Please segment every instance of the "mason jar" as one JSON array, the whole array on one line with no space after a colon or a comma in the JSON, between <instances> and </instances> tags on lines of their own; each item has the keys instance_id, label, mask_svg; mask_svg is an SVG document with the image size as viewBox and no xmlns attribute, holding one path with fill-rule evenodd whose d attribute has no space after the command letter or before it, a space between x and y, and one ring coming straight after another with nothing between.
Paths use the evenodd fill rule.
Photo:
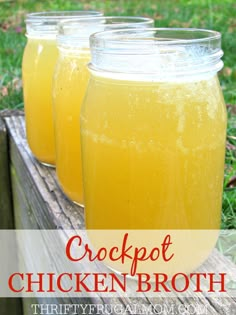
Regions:
<instances>
[{"instance_id":1,"label":"mason jar","mask_svg":"<svg viewBox=\"0 0 236 315\"><path fill-rule=\"evenodd\" d=\"M211 30L191 29L163 29L132 30L116 30L97 33L90 37L91 53L91 61L89 65L90 79L81 111L81 130L85 216L87 229L176 229L220 229L226 136L226 109L217 74L223 66L220 33Z\"/></svg>"},{"instance_id":2,"label":"mason jar","mask_svg":"<svg viewBox=\"0 0 236 315\"><path fill-rule=\"evenodd\" d=\"M136 17L91 17L89 18L80 18L68 21L64 21L59 24L59 34L57 40L59 55L55 71L53 83L53 95L55 128L56 150L56 169L58 180L63 191L69 198L78 204L83 206L83 193L82 176L81 155L80 132L79 115L80 117L80 109L86 89L89 76L87 65L90 59L89 36L96 32L109 29L115 29L127 27L136 28L145 28L153 26L153 20L148 18Z\"/></svg>"},{"instance_id":3,"label":"mason jar","mask_svg":"<svg viewBox=\"0 0 236 315\"><path fill-rule=\"evenodd\" d=\"M26 35L28 39L24 52L22 69L23 75L23 86L27 139L31 150L34 156L42 163L48 165L55 165L55 145L53 124L52 103L52 78L58 53L56 45L57 26L58 22L66 18L74 18L80 16L101 16L101 13L94 11L58 11L54 12L47 12L31 13L26 16Z\"/></svg>"}]
</instances>

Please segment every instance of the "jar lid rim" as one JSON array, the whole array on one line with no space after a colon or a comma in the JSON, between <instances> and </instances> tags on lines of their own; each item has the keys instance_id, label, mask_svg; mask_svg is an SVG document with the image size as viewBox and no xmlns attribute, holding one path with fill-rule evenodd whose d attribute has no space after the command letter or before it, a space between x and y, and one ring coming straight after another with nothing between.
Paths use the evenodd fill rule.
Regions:
<instances>
[{"instance_id":1,"label":"jar lid rim","mask_svg":"<svg viewBox=\"0 0 236 315\"><path fill-rule=\"evenodd\" d=\"M99 42L114 43L124 45L132 44L133 45L143 45L145 39L145 46L150 44L153 46L154 43L158 43L158 45L165 45L194 44L208 42L212 40L221 40L221 33L217 31L205 29L191 28L151 28L139 29L127 28L120 30L109 30L101 32L96 32L90 36L90 42L92 47L96 44L99 44ZM158 35L160 34L164 34L166 35L176 33L174 37L160 37L148 36L148 34L154 32ZM207 35L205 36L200 36L184 38L176 35L187 34L191 35L195 33L199 35ZM142 35L143 32L144 36L136 36L138 35Z\"/></svg>"},{"instance_id":2,"label":"jar lid rim","mask_svg":"<svg viewBox=\"0 0 236 315\"><path fill-rule=\"evenodd\" d=\"M26 14L26 22L33 21L31 22L36 21L46 18L46 19L55 20L68 19L78 17L81 15L82 18L82 16L86 16L86 17L90 15L93 16L101 16L104 14L103 13L98 11L92 10L71 10L65 11L67 10L63 11L47 11L37 12L33 12Z\"/></svg>"},{"instance_id":3,"label":"jar lid rim","mask_svg":"<svg viewBox=\"0 0 236 315\"><path fill-rule=\"evenodd\" d=\"M146 23L153 24L154 20L152 18L140 16L85 16L87 17L81 16L76 17L78 18L72 19L63 19L63 20L59 22L59 26L61 27L69 25L77 24L96 21L112 21L112 20L116 21L121 22L120 24L125 24L126 20L128 25L132 20L134 24L135 23L138 23L139 25L143 23L146 24ZM120 23L113 23L115 24L119 24Z\"/></svg>"}]
</instances>

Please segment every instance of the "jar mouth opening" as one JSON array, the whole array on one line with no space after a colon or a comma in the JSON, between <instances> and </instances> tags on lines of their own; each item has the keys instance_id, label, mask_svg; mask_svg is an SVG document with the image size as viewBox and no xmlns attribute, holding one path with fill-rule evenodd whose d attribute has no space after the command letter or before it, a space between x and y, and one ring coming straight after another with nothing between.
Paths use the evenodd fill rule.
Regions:
<instances>
[{"instance_id":1,"label":"jar mouth opening","mask_svg":"<svg viewBox=\"0 0 236 315\"><path fill-rule=\"evenodd\" d=\"M129 45L136 46L148 47L159 46L164 46L204 44L216 41L220 41L221 37L220 33L216 31L204 29L184 28L148 28L144 29L136 29L110 30L103 32L98 32L91 35L90 40L90 44L94 49L99 48L109 48L110 44L113 48L118 47L122 48L129 47ZM138 49L137 54L141 54L144 52L139 50Z\"/></svg>"},{"instance_id":2,"label":"jar mouth opening","mask_svg":"<svg viewBox=\"0 0 236 315\"><path fill-rule=\"evenodd\" d=\"M86 11L80 10L82 11L48 11L38 12L28 13L25 20L27 24L27 22L36 22L44 20L47 21L54 21L58 23L59 21L72 18L81 17L96 16L100 16L104 15L101 12L97 11Z\"/></svg>"},{"instance_id":3,"label":"jar mouth opening","mask_svg":"<svg viewBox=\"0 0 236 315\"><path fill-rule=\"evenodd\" d=\"M94 16L86 17L82 16L74 19L65 19L58 24L59 30L59 34L64 35L70 34L72 32L81 27L84 27L94 25L94 26L99 25L108 25L109 29L109 30L116 29L120 27L127 28L131 27L133 25L138 27L147 26L153 26L154 24L154 20L150 18L145 17L123 16Z\"/></svg>"}]
</instances>

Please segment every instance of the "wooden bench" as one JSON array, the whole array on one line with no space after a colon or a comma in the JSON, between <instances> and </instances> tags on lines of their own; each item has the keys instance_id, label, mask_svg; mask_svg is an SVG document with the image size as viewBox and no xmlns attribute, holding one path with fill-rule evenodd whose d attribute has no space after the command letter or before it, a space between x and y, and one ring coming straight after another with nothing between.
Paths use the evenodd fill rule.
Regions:
<instances>
[{"instance_id":1,"label":"wooden bench","mask_svg":"<svg viewBox=\"0 0 236 315\"><path fill-rule=\"evenodd\" d=\"M25 137L25 124L23 112L9 111L4 111L0 113L0 211L1 215L0 226L1 229L11 229L14 227L17 229L84 229L84 218L83 209L75 205L66 198L61 191L57 183L54 169L46 167L38 163L32 156ZM136 299L125 296L109 299L102 297L78 299L42 299L38 301L30 299L23 299L22 308L20 299L0 299L0 314L19 315L23 314L26 315L33 314L31 303L78 303L82 304L91 303L97 303L102 304L107 303L127 305L132 305L132 303L141 303L145 305L156 304L175 305L175 314L179 314L177 311L179 305L187 306L193 303L206 306L207 314L214 314L231 315L236 314L236 299L230 297L219 299L212 298L210 299L200 294L190 298L182 298L178 297L165 299L159 296L150 298L144 294L142 298ZM224 257L215 249L211 256L203 266L203 270L208 266L221 270L234 270L235 267L233 263Z\"/></svg>"}]
</instances>

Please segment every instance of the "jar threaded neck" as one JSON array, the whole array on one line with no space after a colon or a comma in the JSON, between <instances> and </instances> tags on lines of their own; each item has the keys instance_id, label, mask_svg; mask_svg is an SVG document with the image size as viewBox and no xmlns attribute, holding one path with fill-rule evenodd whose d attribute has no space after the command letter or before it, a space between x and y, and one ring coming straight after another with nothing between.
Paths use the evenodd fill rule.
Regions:
<instances>
[{"instance_id":1,"label":"jar threaded neck","mask_svg":"<svg viewBox=\"0 0 236 315\"><path fill-rule=\"evenodd\" d=\"M130 29L97 33L90 37L90 41L92 60L90 64L90 69L117 73L136 74L148 74L158 76L162 78L174 76L178 77L196 74L200 75L204 73L214 72L215 73L223 67L223 63L221 59L223 52L221 49L221 34L215 31L199 29L188 29L148 28L150 29L136 30Z\"/></svg>"}]
</instances>

